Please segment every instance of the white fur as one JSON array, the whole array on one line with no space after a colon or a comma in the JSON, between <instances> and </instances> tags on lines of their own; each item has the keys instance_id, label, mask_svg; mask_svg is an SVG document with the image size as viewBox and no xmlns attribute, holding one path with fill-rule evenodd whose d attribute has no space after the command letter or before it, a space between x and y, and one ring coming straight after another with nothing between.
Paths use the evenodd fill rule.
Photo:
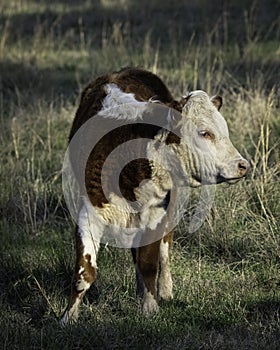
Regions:
<instances>
[{"instance_id":1,"label":"white fur","mask_svg":"<svg viewBox=\"0 0 280 350\"><path fill-rule=\"evenodd\" d=\"M146 288L144 288L144 295L142 309L144 315L149 316L157 312L158 312L159 306L158 308L158 304L151 292L148 292Z\"/></svg>"},{"instance_id":2,"label":"white fur","mask_svg":"<svg viewBox=\"0 0 280 350\"><path fill-rule=\"evenodd\" d=\"M159 297L163 299L164 300L168 300L173 299L173 291L172 293L173 285L172 278L171 276L169 262L169 243L162 240L160 246L160 262L161 270L158 281L159 291L158 290Z\"/></svg>"},{"instance_id":3,"label":"white fur","mask_svg":"<svg viewBox=\"0 0 280 350\"><path fill-rule=\"evenodd\" d=\"M169 174L155 166L152 171L152 175L153 179L144 181L135 190L136 201L134 209L126 199L113 193L109 193L109 203L104 204L102 208L97 207L93 207L88 198L83 198L84 204L79 215L79 233L84 245L84 255L88 254L92 256L92 262L94 267L96 267L96 257L99 247L99 242L106 243L126 248L130 247L144 241L148 244L162 237L163 232L159 232L159 236L152 241L148 241L140 234L145 234L146 228L154 230L162 220L166 213L165 209L159 205L164 199L168 190L172 187L172 185Z\"/></svg>"},{"instance_id":4,"label":"white fur","mask_svg":"<svg viewBox=\"0 0 280 350\"><path fill-rule=\"evenodd\" d=\"M96 215L94 207L84 197L84 204L79 214L78 223L79 228L78 230L83 246L84 246L83 255L86 256L87 254L91 256L91 260L90 262L93 267L97 269L97 255L99 248L99 243L102 236L103 229L104 225L100 219L99 215Z\"/></svg>"},{"instance_id":5,"label":"white fur","mask_svg":"<svg viewBox=\"0 0 280 350\"><path fill-rule=\"evenodd\" d=\"M90 287L90 283L86 282L84 278L83 274L80 274L80 278L77 280L76 284L76 288L78 292L82 292L88 290Z\"/></svg>"},{"instance_id":6,"label":"white fur","mask_svg":"<svg viewBox=\"0 0 280 350\"><path fill-rule=\"evenodd\" d=\"M80 265L80 270L79 268L78 274L82 274L85 270L85 268L81 266Z\"/></svg>"},{"instance_id":7,"label":"white fur","mask_svg":"<svg viewBox=\"0 0 280 350\"><path fill-rule=\"evenodd\" d=\"M143 114L147 107L147 102L140 102L135 99L135 95L132 93L125 93L115 84L111 83L105 85L105 90L107 94L102 103L103 107L98 113L98 115L103 117L126 121L130 120L132 121L140 118Z\"/></svg>"},{"instance_id":8,"label":"white fur","mask_svg":"<svg viewBox=\"0 0 280 350\"><path fill-rule=\"evenodd\" d=\"M141 207L139 227L143 228L143 229L147 227L154 230L161 221L164 216L166 212L164 208L158 206L160 202L165 198L166 192L161 186L163 184L155 182L153 178L152 180L144 181L135 191L136 198L139 203ZM169 176L166 181L170 180ZM165 185L169 185L165 183ZM171 182L170 187L171 189Z\"/></svg>"}]
</instances>

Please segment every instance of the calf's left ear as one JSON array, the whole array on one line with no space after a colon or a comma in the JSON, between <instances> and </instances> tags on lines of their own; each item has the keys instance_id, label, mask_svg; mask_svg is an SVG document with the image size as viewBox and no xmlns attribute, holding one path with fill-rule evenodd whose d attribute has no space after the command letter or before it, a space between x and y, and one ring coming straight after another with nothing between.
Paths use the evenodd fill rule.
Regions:
<instances>
[{"instance_id":1,"label":"calf's left ear","mask_svg":"<svg viewBox=\"0 0 280 350\"><path fill-rule=\"evenodd\" d=\"M223 102L222 97L218 95L214 95L216 96L211 97L211 101L218 110L220 110L222 106Z\"/></svg>"}]
</instances>

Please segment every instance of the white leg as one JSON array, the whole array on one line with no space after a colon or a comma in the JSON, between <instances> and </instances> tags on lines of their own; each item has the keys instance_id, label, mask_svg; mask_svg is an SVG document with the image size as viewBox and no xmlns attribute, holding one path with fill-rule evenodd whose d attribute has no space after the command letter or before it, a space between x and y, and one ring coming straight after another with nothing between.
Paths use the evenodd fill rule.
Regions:
<instances>
[{"instance_id":1,"label":"white leg","mask_svg":"<svg viewBox=\"0 0 280 350\"><path fill-rule=\"evenodd\" d=\"M160 246L160 272L158 280L158 292L159 298L163 299L164 300L168 300L173 299L173 285L169 262L169 244L170 244L167 240L165 243L162 239Z\"/></svg>"},{"instance_id":2,"label":"white leg","mask_svg":"<svg viewBox=\"0 0 280 350\"><path fill-rule=\"evenodd\" d=\"M97 270L97 255L99 248L99 242L93 239L93 232L98 229L97 225L92 223L92 219L89 215L86 207L83 207L79 215L79 226L76 231L76 262L75 271L72 283L72 289L69 304L62 317L60 323L64 325L77 319L79 306L84 295L96 278Z\"/></svg>"},{"instance_id":3,"label":"white leg","mask_svg":"<svg viewBox=\"0 0 280 350\"><path fill-rule=\"evenodd\" d=\"M144 289L144 293L142 309L144 315L146 316L150 316L156 313L159 309L158 304L153 294L145 288Z\"/></svg>"}]
</instances>

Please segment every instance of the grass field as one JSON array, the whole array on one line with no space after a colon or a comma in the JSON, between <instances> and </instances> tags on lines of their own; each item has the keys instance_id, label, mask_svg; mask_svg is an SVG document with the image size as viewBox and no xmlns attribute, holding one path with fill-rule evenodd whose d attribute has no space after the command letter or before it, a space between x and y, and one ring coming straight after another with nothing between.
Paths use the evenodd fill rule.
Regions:
<instances>
[{"instance_id":1,"label":"grass field","mask_svg":"<svg viewBox=\"0 0 280 350\"><path fill-rule=\"evenodd\" d=\"M280 337L280 138L279 84L280 74L280 6L277 0L255 1L189 1L129 0L64 1L1 0L0 5L0 274L0 348L5 349L178 349L280 349ZM187 90L202 89L211 94L220 93L224 98L223 114L228 122L233 142L244 156L251 161L252 168L246 180L230 187L223 185L217 187L214 204L203 226L193 234L188 233L188 223L198 201L200 190L193 190L188 212L177 229L171 263L174 280L174 301L162 304L158 314L148 320L141 315L139 300L135 299L133 263L129 251L107 247L102 248L99 257L99 277L85 299L79 321L70 327L61 328L57 320L67 303L74 260L74 224L68 213L63 196L61 181L62 162L67 145L67 139L81 90L88 81L103 73L130 65L143 67L159 74L177 98Z\"/></svg>"}]
</instances>

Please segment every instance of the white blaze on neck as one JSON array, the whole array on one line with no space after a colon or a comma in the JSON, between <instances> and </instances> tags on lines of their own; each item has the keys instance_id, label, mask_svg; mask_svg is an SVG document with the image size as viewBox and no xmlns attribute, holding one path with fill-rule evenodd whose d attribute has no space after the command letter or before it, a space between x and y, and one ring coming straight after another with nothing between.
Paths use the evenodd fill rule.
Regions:
<instances>
[{"instance_id":1,"label":"white blaze on neck","mask_svg":"<svg viewBox=\"0 0 280 350\"><path fill-rule=\"evenodd\" d=\"M143 102L137 101L133 93L126 93L121 90L115 83L105 84L105 90L107 94L102 103L102 108L97 115L108 118L120 120L130 120L132 121L141 118L147 106L147 102Z\"/></svg>"}]
</instances>

